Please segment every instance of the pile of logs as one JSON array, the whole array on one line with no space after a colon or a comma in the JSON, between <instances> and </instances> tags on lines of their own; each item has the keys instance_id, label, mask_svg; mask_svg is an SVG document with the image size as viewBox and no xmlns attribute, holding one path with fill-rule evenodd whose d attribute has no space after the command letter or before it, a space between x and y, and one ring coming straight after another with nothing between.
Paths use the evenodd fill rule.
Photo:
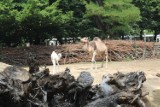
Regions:
<instances>
[{"instance_id":1,"label":"pile of logs","mask_svg":"<svg viewBox=\"0 0 160 107\"><path fill-rule=\"evenodd\" d=\"M34 57L30 57L28 60L29 64L29 72L25 74L27 71L21 68L14 66L7 67L4 71L0 73L0 107L118 107L131 105L134 107L145 107L145 102L141 99L148 94L142 90L143 83L146 79L144 72L140 71L136 72L132 72L125 74L119 72L112 74L108 74L104 75L100 84L92 85L94 79L89 72L83 70L77 78L70 74L70 70L66 67L65 71L54 75L50 75L50 72L48 68L44 68L41 72L38 68L38 63ZM21 74L24 75L28 75L28 79L27 77L26 80L23 80L17 76Z\"/></svg>"},{"instance_id":2,"label":"pile of logs","mask_svg":"<svg viewBox=\"0 0 160 107\"><path fill-rule=\"evenodd\" d=\"M92 55L90 54L89 54L82 49L83 45L84 44L79 43L77 44L68 44L60 46L55 47L49 46L50 47L42 46L33 46L27 47L9 48L0 48L0 60L8 64L14 65L18 65L22 66L25 65L26 67L27 63L26 60L28 56L27 55L28 52L36 52L37 56L38 56L38 60L41 65L46 64L46 65L50 65L52 64L50 56L53 50L57 52L58 53L62 53L62 57L60 61L60 64L74 63L83 62L90 62L91 60ZM144 49L146 50L145 53L146 51L145 57L149 58L152 57L153 45L153 43L152 42L148 42L145 44L144 42L140 41L133 42L117 40L111 40L105 42L108 47L109 51L109 60L112 61L117 61L128 60L139 59L143 57L144 53ZM100 56L96 56L96 61L102 61L103 59L103 57L99 55Z\"/></svg>"}]
</instances>

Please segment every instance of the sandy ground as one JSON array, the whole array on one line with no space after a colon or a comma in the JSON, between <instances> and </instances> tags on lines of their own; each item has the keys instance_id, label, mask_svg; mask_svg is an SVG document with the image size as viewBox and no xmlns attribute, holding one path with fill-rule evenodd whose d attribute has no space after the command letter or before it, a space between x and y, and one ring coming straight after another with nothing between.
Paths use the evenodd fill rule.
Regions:
<instances>
[{"instance_id":1,"label":"sandy ground","mask_svg":"<svg viewBox=\"0 0 160 107\"><path fill-rule=\"evenodd\" d=\"M91 73L91 74L94 78L94 84L98 84L101 80L103 75L108 73L112 74L118 71L125 73L137 71L144 71L146 75L147 79L148 80L144 83L144 87L146 87L146 91L149 91L150 93L149 97L148 97L150 101L152 101L152 107L159 107L160 103L160 97L159 99L160 93L160 77L157 77L156 74L159 73L160 73L160 59L147 59L143 60L136 60L132 61L116 62L109 62L106 68L106 65L104 68L100 68L101 64L102 63L97 63L98 70L92 69L92 64L90 63L78 63L74 64L60 65L59 72L64 71L67 66L71 71L71 75L72 74L76 77L78 77L81 71L87 71ZM0 71L2 71L6 66L10 66L1 62L0 63ZM47 66L51 71L53 70L53 66ZM25 69L29 69L27 68L25 67ZM155 106L153 104L157 104Z\"/></svg>"},{"instance_id":2,"label":"sandy ground","mask_svg":"<svg viewBox=\"0 0 160 107\"><path fill-rule=\"evenodd\" d=\"M105 65L102 69L101 66L100 68L101 64L99 61L97 64L97 70L93 69L92 68L92 64L90 63L80 63L72 64L60 65L59 71L61 72L65 70L66 66L67 67L70 69L71 73L72 74L76 77L79 76L80 72L85 71L87 71L91 73L91 74L94 78L94 84L96 84L100 82L103 75L108 73L112 74L119 71L124 73L136 71L144 71L147 77L147 81L149 79L156 78L158 81L160 78L155 76L157 75L155 74L160 73L160 59L146 59L144 60L136 60L132 61L116 62L109 62L107 66L104 64ZM0 62L0 71L3 71L4 68L10 65ZM46 67L50 69L50 71L53 71L53 66L48 66ZM27 69L29 68L25 67L23 68ZM158 82L157 80L156 82Z\"/></svg>"},{"instance_id":3,"label":"sandy ground","mask_svg":"<svg viewBox=\"0 0 160 107\"><path fill-rule=\"evenodd\" d=\"M70 68L71 72L75 77L79 76L80 72L83 71L89 71L94 78L94 82L95 84L100 82L102 77L102 75L110 73L111 74L112 74L118 71L125 73L129 72L140 71L144 71L147 77L147 79L150 79L155 78L159 80L159 84L160 82L160 78L155 76L158 73L160 73L160 59L146 59L144 60L136 60L132 61L118 62L109 62L107 67L105 66L104 68L100 68L101 64L102 63L98 63L97 66L98 67L97 70L93 69L92 68L92 64L90 63L82 63L74 64L64 65L60 65L60 71L64 71L66 67ZM52 66L48 66L48 67L52 72L53 67Z\"/></svg>"}]
</instances>

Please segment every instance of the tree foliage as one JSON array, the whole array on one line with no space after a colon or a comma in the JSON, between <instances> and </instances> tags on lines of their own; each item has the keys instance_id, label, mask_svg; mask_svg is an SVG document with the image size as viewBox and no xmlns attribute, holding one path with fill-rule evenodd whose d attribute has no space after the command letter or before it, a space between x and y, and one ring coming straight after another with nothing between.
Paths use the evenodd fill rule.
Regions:
<instances>
[{"instance_id":1,"label":"tree foliage","mask_svg":"<svg viewBox=\"0 0 160 107\"><path fill-rule=\"evenodd\" d=\"M131 0L104 0L102 4L104 5L97 5L94 3L90 3L87 7L88 11L88 15L90 16L94 16L93 21L97 23L97 24L102 31L105 33L103 34L107 34L113 37L114 38L116 36L122 36L124 35L132 32L133 26L140 18L139 13L140 15L140 13L139 9L132 4L131 5ZM96 21L95 21L95 17L98 20Z\"/></svg>"},{"instance_id":2,"label":"tree foliage","mask_svg":"<svg viewBox=\"0 0 160 107\"><path fill-rule=\"evenodd\" d=\"M94 36L98 36L104 38L109 36L112 38L118 38L127 34L134 33L137 26L137 21L139 21L141 17L140 14L140 10L141 10L142 19L141 20L142 26L147 27L143 25L145 21L144 16L142 12L143 9L139 9L135 6L138 6L139 1L144 1L142 0L135 0L134 3L135 5L132 4L132 0L1 0L0 3L0 35L1 39L0 40L0 44L6 46L16 46L24 44L25 42L29 42L32 44L40 44L44 42L44 39L49 38L56 37L59 41L63 42L61 38L64 37L71 37L75 38L85 36L93 37ZM152 18L149 20L153 19L149 23L153 25L152 28L148 25L147 28L156 29L158 26L159 20L155 14L159 15L159 8L157 4L152 3L151 6L154 5L155 8L147 10L153 10ZM157 0L151 0L156 1Z\"/></svg>"},{"instance_id":3,"label":"tree foliage","mask_svg":"<svg viewBox=\"0 0 160 107\"><path fill-rule=\"evenodd\" d=\"M139 8L141 12L141 14L140 14L142 18L141 19L139 22L139 24L138 24L142 31L145 30L151 30L155 32L155 37L156 39L156 35L159 33L160 33L159 29L160 27L160 1L158 0L133 0L133 2L138 8L139 6Z\"/></svg>"}]
</instances>

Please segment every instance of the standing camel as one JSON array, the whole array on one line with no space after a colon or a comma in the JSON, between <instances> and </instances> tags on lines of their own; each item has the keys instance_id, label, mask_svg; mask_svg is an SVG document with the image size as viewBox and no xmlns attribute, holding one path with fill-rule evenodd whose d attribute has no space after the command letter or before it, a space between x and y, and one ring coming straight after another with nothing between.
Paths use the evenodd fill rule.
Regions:
<instances>
[{"instance_id":1,"label":"standing camel","mask_svg":"<svg viewBox=\"0 0 160 107\"><path fill-rule=\"evenodd\" d=\"M92 53L92 61L91 59L92 63L92 68L98 69L97 68L95 57L98 53L99 54L103 56L103 59L101 67L103 67L104 60L106 59L106 65L107 67L108 59L108 49L104 42L98 37L93 37L95 38L91 41L88 40L88 37L85 37L81 39L81 42L86 44L83 46L83 48L84 50L90 53Z\"/></svg>"},{"instance_id":2,"label":"standing camel","mask_svg":"<svg viewBox=\"0 0 160 107\"><path fill-rule=\"evenodd\" d=\"M59 60L61 59L62 55L63 54L59 53L57 54L54 50L51 55L51 60L53 64L53 69L52 73L53 75L55 71L55 73L59 71ZM56 65L57 65L57 66L56 67Z\"/></svg>"}]
</instances>

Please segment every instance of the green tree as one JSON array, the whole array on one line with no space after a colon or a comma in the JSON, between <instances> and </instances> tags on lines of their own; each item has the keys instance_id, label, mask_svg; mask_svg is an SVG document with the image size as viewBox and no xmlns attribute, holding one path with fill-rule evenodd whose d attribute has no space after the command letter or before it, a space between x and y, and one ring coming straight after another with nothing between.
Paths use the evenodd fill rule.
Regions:
<instances>
[{"instance_id":1,"label":"green tree","mask_svg":"<svg viewBox=\"0 0 160 107\"><path fill-rule=\"evenodd\" d=\"M20 38L17 34L18 32L17 31L19 23L17 22L15 18L15 14L17 13L17 9L16 11L15 6L12 2L14 1L10 0L4 0L0 1L0 14L1 12L0 17L0 33L1 31L0 36L1 40L0 41L2 46L2 42L4 46L5 45L9 46L14 45L10 43L18 44L20 42L19 38ZM17 36L12 36L12 35L16 35Z\"/></svg>"},{"instance_id":2,"label":"green tree","mask_svg":"<svg viewBox=\"0 0 160 107\"><path fill-rule=\"evenodd\" d=\"M133 26L140 18L140 12L138 8L133 5L131 0L96 0L100 2L97 2L95 3L91 1L86 5L87 9L87 16L90 17L96 27L105 35L109 35L113 37L113 38L118 36L119 37L132 32L134 27Z\"/></svg>"},{"instance_id":3,"label":"green tree","mask_svg":"<svg viewBox=\"0 0 160 107\"><path fill-rule=\"evenodd\" d=\"M3 14L0 14L0 31L1 31L0 35L2 38L0 42L8 45L9 46L14 43L15 45L19 45L24 43L29 42L33 44L41 44L44 40L44 39L48 38L57 37L62 43L62 37L71 37L76 38L79 36L91 36L89 37L98 36L105 37L109 35L113 37L119 37L126 34L133 32L135 24L139 19L139 10L135 6L131 4L131 0L73 0L18 0L0 0L0 12Z\"/></svg>"},{"instance_id":4,"label":"green tree","mask_svg":"<svg viewBox=\"0 0 160 107\"><path fill-rule=\"evenodd\" d=\"M135 5L136 6L140 8L142 18L141 19L138 24L139 24L140 30L141 28L141 32L140 34L142 39L143 30L153 30L155 34L154 40L155 39L156 39L157 34L160 33L159 29L160 27L160 1L158 0L133 0L133 2Z\"/></svg>"},{"instance_id":5,"label":"green tree","mask_svg":"<svg viewBox=\"0 0 160 107\"><path fill-rule=\"evenodd\" d=\"M87 22L85 18L84 17L86 11L85 2L84 4L83 0L62 0L59 2L58 9L61 9L63 13L64 14L69 13L67 12L72 13L72 17L69 18L71 19L67 20L69 21L65 23L63 27L64 29L64 37L71 37L76 39L79 36L83 36L85 31L84 28L86 28L88 23Z\"/></svg>"}]
</instances>

